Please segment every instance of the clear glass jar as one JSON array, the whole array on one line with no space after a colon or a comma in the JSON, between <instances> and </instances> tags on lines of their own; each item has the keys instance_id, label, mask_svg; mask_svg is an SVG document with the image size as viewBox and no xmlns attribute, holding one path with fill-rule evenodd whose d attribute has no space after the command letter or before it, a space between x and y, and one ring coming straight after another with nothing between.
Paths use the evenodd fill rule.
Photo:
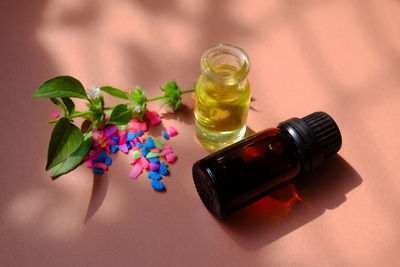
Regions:
<instances>
[{"instance_id":1,"label":"clear glass jar","mask_svg":"<svg viewBox=\"0 0 400 267\"><path fill-rule=\"evenodd\" d=\"M250 61L245 51L238 47L227 44L219 44L205 51L201 58L201 74L196 84L195 103L195 107L194 111L196 128L196 136L200 143L208 150L215 151L227 146L242 139L246 131L246 124L251 95L250 92L250 86L247 78L250 68Z\"/></svg>"}]
</instances>

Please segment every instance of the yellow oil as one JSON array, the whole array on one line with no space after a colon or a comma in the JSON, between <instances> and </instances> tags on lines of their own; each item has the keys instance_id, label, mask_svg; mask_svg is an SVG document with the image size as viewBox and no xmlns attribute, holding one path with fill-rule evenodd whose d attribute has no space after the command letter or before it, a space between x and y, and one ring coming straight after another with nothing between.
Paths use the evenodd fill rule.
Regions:
<instances>
[{"instance_id":1,"label":"yellow oil","mask_svg":"<svg viewBox=\"0 0 400 267\"><path fill-rule=\"evenodd\" d=\"M250 101L250 87L247 79L240 81L235 80L237 69L230 65L215 65L212 70L222 79L211 79L204 74L201 75L196 84L196 101L194 110L196 126L196 136L200 143L209 150L214 151L229 145L241 139L245 135L247 117Z\"/></svg>"}]
</instances>

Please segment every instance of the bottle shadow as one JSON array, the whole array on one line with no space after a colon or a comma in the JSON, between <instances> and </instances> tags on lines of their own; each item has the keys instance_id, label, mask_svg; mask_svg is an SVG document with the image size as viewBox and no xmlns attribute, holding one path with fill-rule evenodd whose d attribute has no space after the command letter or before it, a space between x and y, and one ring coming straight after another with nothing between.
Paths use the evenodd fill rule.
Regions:
<instances>
[{"instance_id":1,"label":"bottle shadow","mask_svg":"<svg viewBox=\"0 0 400 267\"><path fill-rule=\"evenodd\" d=\"M313 174L305 176L300 176L291 182L284 185L271 192L270 194L246 208L223 220L217 221L222 229L226 231L228 235L240 245L249 250L257 250L280 238L322 215L328 209L334 209L346 201L346 194L358 186L362 183L362 179L355 169L340 156L336 155L324 163L324 167L316 170Z\"/></svg>"}]
</instances>

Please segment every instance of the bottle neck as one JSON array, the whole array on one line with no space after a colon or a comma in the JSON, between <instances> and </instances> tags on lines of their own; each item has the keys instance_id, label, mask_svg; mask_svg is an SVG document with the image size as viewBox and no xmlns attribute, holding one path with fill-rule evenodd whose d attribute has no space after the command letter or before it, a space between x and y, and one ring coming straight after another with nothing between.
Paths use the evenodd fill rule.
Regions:
<instances>
[{"instance_id":1,"label":"bottle neck","mask_svg":"<svg viewBox=\"0 0 400 267\"><path fill-rule=\"evenodd\" d=\"M238 83L246 79L250 69L250 63L249 58L245 52L245 51L238 47L232 45L226 44L220 44L210 48L204 52L201 58L201 69L204 76L208 79L215 83L227 85L230 85Z\"/></svg>"}]
</instances>

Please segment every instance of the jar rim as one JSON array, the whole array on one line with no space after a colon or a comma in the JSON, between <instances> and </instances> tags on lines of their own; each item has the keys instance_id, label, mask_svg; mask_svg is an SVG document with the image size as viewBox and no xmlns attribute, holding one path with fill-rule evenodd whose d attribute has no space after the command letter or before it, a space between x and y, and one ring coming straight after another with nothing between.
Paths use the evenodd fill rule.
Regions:
<instances>
[{"instance_id":1,"label":"jar rim","mask_svg":"<svg viewBox=\"0 0 400 267\"><path fill-rule=\"evenodd\" d=\"M230 79L234 79L238 82L244 80L247 76L250 70L250 60L246 52L241 48L232 44L222 43L223 44L218 44L211 47L204 52L201 57L201 66L202 72L206 74L210 78L214 80L218 80L222 81ZM228 55L234 57L238 62L239 67L232 74L228 75L222 73L213 68L212 60L221 55Z\"/></svg>"}]
</instances>

